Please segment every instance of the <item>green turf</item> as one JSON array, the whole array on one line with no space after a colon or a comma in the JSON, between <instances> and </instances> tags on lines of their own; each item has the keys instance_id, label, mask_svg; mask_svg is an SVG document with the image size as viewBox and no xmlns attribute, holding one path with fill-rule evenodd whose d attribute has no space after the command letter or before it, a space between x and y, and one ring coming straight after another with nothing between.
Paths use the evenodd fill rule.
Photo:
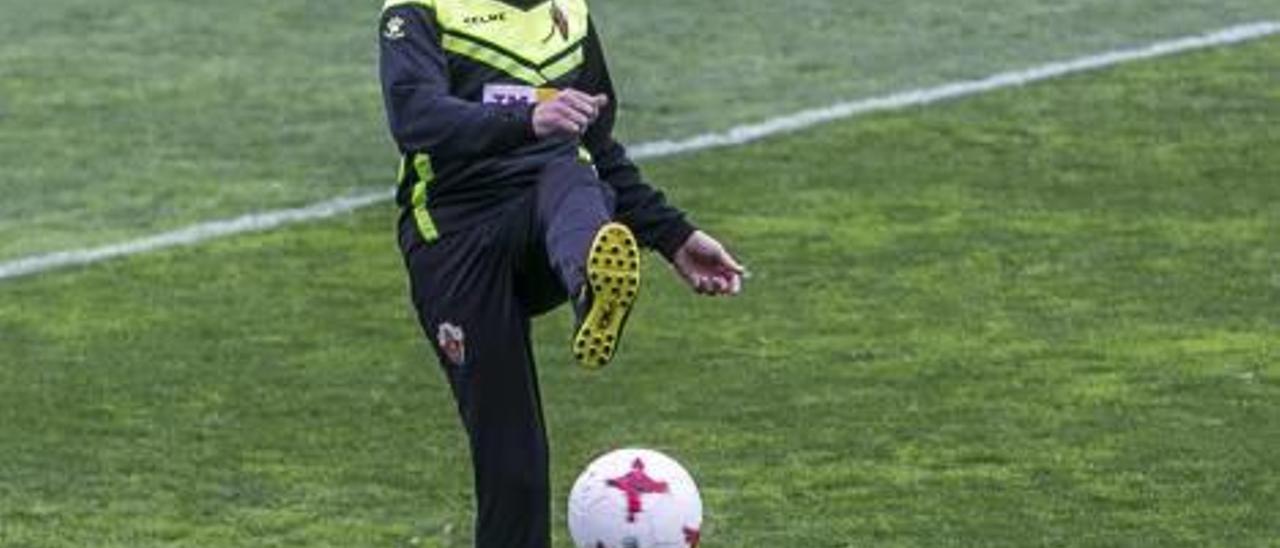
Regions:
<instances>
[{"instance_id":1,"label":"green turf","mask_svg":"<svg viewBox=\"0 0 1280 548\"><path fill-rule=\"evenodd\" d=\"M394 173L394 152L384 129L374 66L377 1L297 0L200 2L60 0L56 2L0 2L0 195L0 260L117 241L214 218L311 202L355 191L390 187ZM622 132L633 141L684 136L797 109L988 73L1277 15L1273 0L990 0L887 2L735 0L731 7L719 2L595 0L623 96Z\"/></svg>"},{"instance_id":2,"label":"green turf","mask_svg":"<svg viewBox=\"0 0 1280 548\"><path fill-rule=\"evenodd\" d=\"M652 164L648 172L747 259L755 274L742 299L699 302L651 262L648 288L617 364L601 375L570 366L565 315L538 322L540 368L552 435L557 509L577 470L602 449L630 444L660 448L685 461L702 485L708 513L707 547L981 546L1276 546L1280 501L1280 402L1280 189L1277 163L1280 42L1274 39L896 114L877 116L737 149ZM340 220L0 283L0 547L466 546L471 513L465 444L440 377L411 319L390 228L394 211L376 208Z\"/></svg>"}]
</instances>

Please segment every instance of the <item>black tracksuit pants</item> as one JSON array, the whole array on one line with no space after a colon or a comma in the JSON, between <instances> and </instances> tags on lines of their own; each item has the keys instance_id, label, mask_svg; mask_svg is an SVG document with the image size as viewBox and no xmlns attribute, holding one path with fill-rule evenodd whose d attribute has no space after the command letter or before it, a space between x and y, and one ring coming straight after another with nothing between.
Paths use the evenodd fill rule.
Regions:
<instances>
[{"instance_id":1,"label":"black tracksuit pants","mask_svg":"<svg viewBox=\"0 0 1280 548\"><path fill-rule=\"evenodd\" d=\"M478 548L548 548L550 544L549 473L548 446L530 337L530 319L563 303L568 295L576 293L583 282L587 253L597 230L611 220L615 209L613 191L598 179L592 168L567 159L548 164L538 183L495 219L425 243L412 220L402 222L400 242L410 276L412 300L425 333L436 350L469 437L474 470L477 509L475 537Z\"/></svg>"}]
</instances>

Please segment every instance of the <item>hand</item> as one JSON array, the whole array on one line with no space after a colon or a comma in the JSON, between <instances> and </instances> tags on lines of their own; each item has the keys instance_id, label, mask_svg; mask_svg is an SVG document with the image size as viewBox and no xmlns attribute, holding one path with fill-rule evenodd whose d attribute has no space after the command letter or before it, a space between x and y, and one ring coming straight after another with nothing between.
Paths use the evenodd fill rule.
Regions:
<instances>
[{"instance_id":1,"label":"hand","mask_svg":"<svg viewBox=\"0 0 1280 548\"><path fill-rule=\"evenodd\" d=\"M584 134L588 128L598 117L601 111L609 102L608 96L602 94L593 96L574 89L567 89L560 92L551 100L537 105L534 109L532 122L535 135L541 139L557 137L577 138Z\"/></svg>"},{"instance_id":2,"label":"hand","mask_svg":"<svg viewBox=\"0 0 1280 548\"><path fill-rule=\"evenodd\" d=\"M745 270L724 248L718 241L701 231L695 231L673 256L673 264L680 276L697 292L706 296L735 295L741 292Z\"/></svg>"}]
</instances>

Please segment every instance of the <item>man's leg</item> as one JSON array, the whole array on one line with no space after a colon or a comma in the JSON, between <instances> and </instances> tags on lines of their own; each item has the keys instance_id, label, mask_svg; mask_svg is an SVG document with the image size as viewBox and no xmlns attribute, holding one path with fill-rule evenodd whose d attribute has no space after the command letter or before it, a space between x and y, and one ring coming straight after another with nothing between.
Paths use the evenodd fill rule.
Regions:
<instances>
[{"instance_id":1,"label":"man's leg","mask_svg":"<svg viewBox=\"0 0 1280 548\"><path fill-rule=\"evenodd\" d=\"M528 313L515 297L509 227L483 226L428 244L408 247L407 262L411 273L413 300L426 334L435 348L452 389L469 438L474 470L477 511L475 536L477 548L547 548L550 543L549 481L548 448L529 336Z\"/></svg>"},{"instance_id":2,"label":"man's leg","mask_svg":"<svg viewBox=\"0 0 1280 548\"><path fill-rule=\"evenodd\" d=\"M547 548L550 544L550 496L548 447L530 341L528 319L519 318L504 325L493 325L493 333L475 335L475 370L469 384L471 423L469 430L475 475L478 510L475 536L477 548Z\"/></svg>"},{"instance_id":3,"label":"man's leg","mask_svg":"<svg viewBox=\"0 0 1280 548\"><path fill-rule=\"evenodd\" d=\"M543 235L548 261L572 302L579 296L587 276L586 267L592 242L601 228L612 221L616 200L611 189L599 180L591 168L574 161L563 161L549 164L543 172L538 185L536 219Z\"/></svg>"},{"instance_id":4,"label":"man's leg","mask_svg":"<svg viewBox=\"0 0 1280 548\"><path fill-rule=\"evenodd\" d=\"M599 180L591 168L575 162L558 162L547 166L539 182L536 218L544 236L547 258L574 306L578 321L572 345L575 357L582 365L593 368L605 366L613 357L626 322L639 290L639 249L635 238L625 226L611 222L615 204L613 190Z\"/></svg>"}]
</instances>

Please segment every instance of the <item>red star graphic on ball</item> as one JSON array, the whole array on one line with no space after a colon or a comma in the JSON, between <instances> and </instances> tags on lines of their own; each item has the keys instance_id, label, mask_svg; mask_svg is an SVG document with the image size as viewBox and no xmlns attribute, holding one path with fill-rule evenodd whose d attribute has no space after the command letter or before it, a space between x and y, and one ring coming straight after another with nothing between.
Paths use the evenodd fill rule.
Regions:
<instances>
[{"instance_id":1,"label":"red star graphic on ball","mask_svg":"<svg viewBox=\"0 0 1280 548\"><path fill-rule=\"evenodd\" d=\"M628 523L634 523L637 514L643 511L643 505L642 496L646 494L664 494L670 491L667 483L654 480L645 473L645 465L641 459L637 458L632 465L632 470L624 476L614 479L607 480L607 485L620 490L626 495L628 506Z\"/></svg>"}]
</instances>

